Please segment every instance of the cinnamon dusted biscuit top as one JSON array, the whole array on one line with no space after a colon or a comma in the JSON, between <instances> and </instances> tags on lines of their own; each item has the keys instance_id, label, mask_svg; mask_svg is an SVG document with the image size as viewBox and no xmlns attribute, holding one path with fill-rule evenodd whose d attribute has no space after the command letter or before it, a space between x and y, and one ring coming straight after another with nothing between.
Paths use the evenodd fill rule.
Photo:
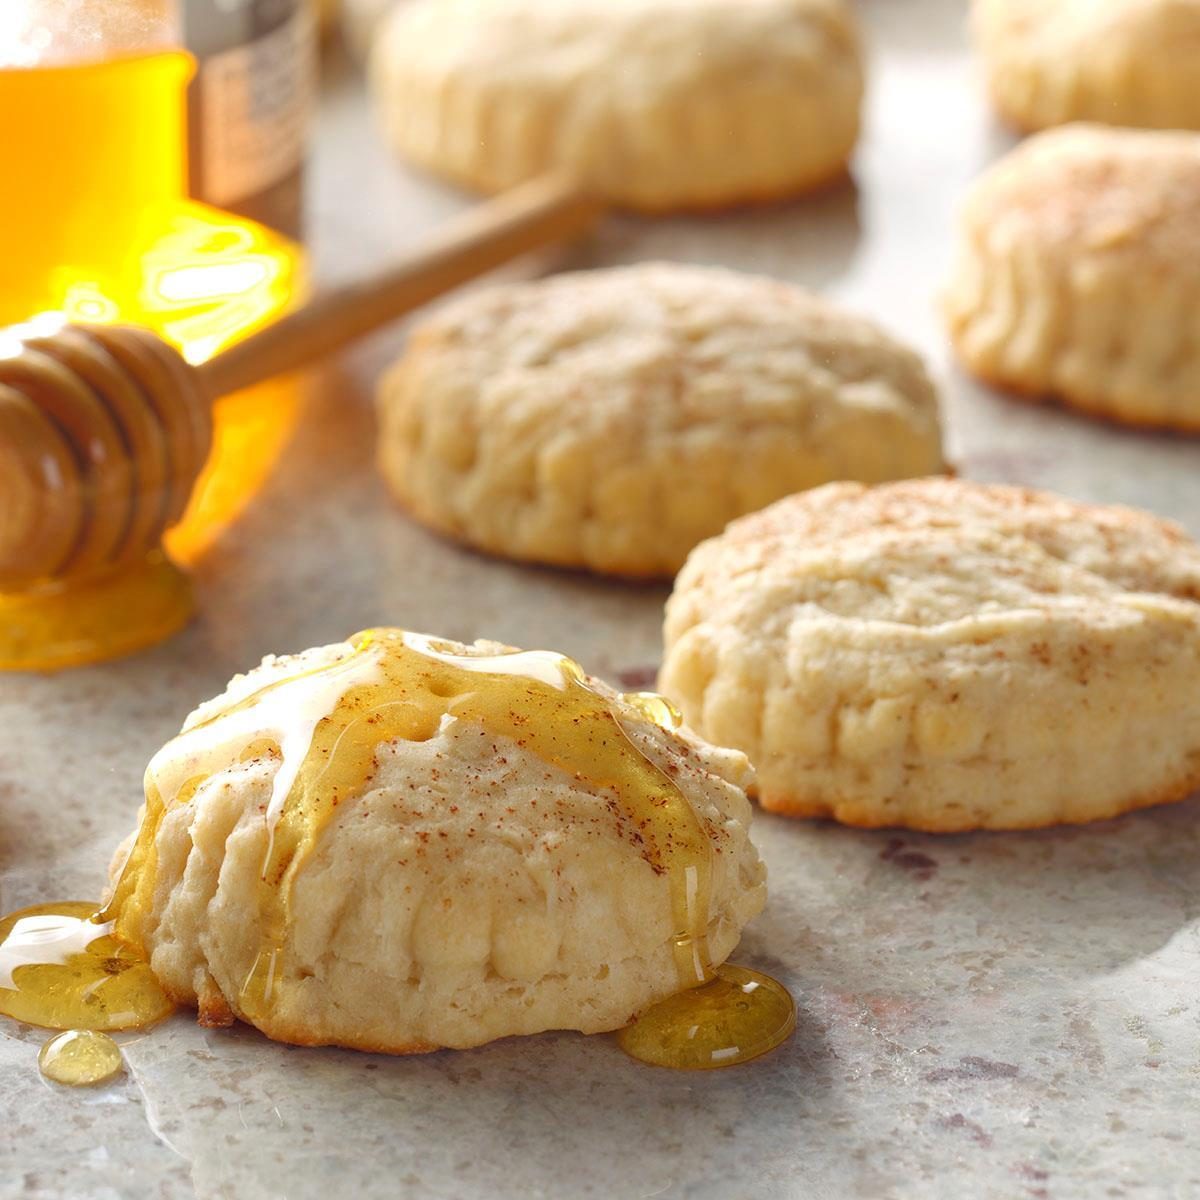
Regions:
<instances>
[{"instance_id":1,"label":"cinnamon dusted biscuit top","mask_svg":"<svg viewBox=\"0 0 1200 1200\"><path fill-rule=\"evenodd\" d=\"M1131 424L1200 430L1200 280L1193 266L1200 256L1200 133L1132 131L1078 124L1032 137L993 166L971 188L963 206L957 250L943 304L950 334L966 366L983 379L1019 393L1056 398L1073 407Z\"/></svg>"},{"instance_id":2,"label":"cinnamon dusted biscuit top","mask_svg":"<svg viewBox=\"0 0 1200 1200\"><path fill-rule=\"evenodd\" d=\"M1200 784L1200 549L1179 527L1137 510L1079 504L1047 493L949 480L918 480L868 488L844 482L793 497L735 523L691 554L668 605L661 687L702 735L743 749L755 764L763 806L801 816L828 816L855 825L909 827L934 831L1030 827L1105 818L1144 805L1182 798Z\"/></svg>"}]
</instances>

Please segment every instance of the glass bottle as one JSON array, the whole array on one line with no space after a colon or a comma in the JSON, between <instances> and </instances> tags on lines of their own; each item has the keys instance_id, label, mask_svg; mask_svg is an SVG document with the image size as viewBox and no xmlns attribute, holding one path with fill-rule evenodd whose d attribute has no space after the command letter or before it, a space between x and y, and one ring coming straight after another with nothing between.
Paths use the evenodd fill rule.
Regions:
<instances>
[{"instance_id":1,"label":"glass bottle","mask_svg":"<svg viewBox=\"0 0 1200 1200\"><path fill-rule=\"evenodd\" d=\"M268 322L298 299L303 289L302 182L315 61L312 0L0 0L0 325L21 325L46 313L91 323L122 322L150 327L198 363ZM100 659L164 637L186 618L192 602L183 577L161 554L135 571L117 569L0 594L0 669L56 667ZM298 407L294 384L276 381L216 401L213 412L213 448L182 521L165 538L170 557L186 565L195 560L253 496L285 445Z\"/></svg>"},{"instance_id":2,"label":"glass bottle","mask_svg":"<svg viewBox=\"0 0 1200 1200\"><path fill-rule=\"evenodd\" d=\"M69 319L128 322L149 326L180 348L190 361L200 361L268 321L291 302L301 283L300 192L312 67L312 23L306 0L5 0L0 6L0 138L7 184L0 188L0 258L6 266L0 292L0 324L18 323L45 311L63 312Z\"/></svg>"}]
</instances>

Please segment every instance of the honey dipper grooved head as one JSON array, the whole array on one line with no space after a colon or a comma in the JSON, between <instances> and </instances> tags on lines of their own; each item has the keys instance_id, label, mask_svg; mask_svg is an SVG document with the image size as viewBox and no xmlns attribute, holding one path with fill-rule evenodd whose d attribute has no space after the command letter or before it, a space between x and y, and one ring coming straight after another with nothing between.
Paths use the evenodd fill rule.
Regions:
<instances>
[{"instance_id":1,"label":"honey dipper grooved head","mask_svg":"<svg viewBox=\"0 0 1200 1200\"><path fill-rule=\"evenodd\" d=\"M35 582L80 575L140 557L157 545L166 529L180 518L211 443L210 405L194 373L174 349L148 331L133 328L65 325L48 332L25 326L0 333L0 590L15 590Z\"/></svg>"}]
</instances>

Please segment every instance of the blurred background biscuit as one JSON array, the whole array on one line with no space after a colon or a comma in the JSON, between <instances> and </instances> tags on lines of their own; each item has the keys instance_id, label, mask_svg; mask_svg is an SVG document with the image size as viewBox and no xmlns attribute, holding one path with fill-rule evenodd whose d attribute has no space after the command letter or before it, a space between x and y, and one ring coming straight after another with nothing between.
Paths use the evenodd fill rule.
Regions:
<instances>
[{"instance_id":1,"label":"blurred background biscuit","mask_svg":"<svg viewBox=\"0 0 1200 1200\"><path fill-rule=\"evenodd\" d=\"M385 134L397 152L418 165L462 184L488 192L503 190L550 170L565 171L619 206L645 210L707 208L792 195L841 175L857 140L864 73L856 23L845 0L467 0L414 0L391 11L379 29L371 60L374 92Z\"/></svg>"},{"instance_id":2,"label":"blurred background biscuit","mask_svg":"<svg viewBox=\"0 0 1200 1200\"><path fill-rule=\"evenodd\" d=\"M974 42L982 55L991 99L1002 116L1019 129L1031 131L1080 119L1147 128L1200 129L1200 0L975 0L973 11Z\"/></svg>"},{"instance_id":3,"label":"blurred background biscuit","mask_svg":"<svg viewBox=\"0 0 1200 1200\"><path fill-rule=\"evenodd\" d=\"M1130 424L1200 431L1200 177L1200 134L1135 131L1082 125L1045 132L1025 142L992 167L972 187L962 208L958 246L942 307L951 337L967 369L985 380L1019 393L1057 398L1071 406Z\"/></svg>"}]
</instances>

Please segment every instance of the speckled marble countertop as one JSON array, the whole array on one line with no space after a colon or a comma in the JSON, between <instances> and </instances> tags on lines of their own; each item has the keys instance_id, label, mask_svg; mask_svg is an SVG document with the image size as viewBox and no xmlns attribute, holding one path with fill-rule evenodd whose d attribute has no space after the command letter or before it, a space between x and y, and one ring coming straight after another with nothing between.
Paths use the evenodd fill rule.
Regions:
<instances>
[{"instance_id":1,"label":"speckled marble countertop","mask_svg":"<svg viewBox=\"0 0 1200 1200\"><path fill-rule=\"evenodd\" d=\"M1188 1197L1200 1195L1200 998L1200 812L1195 801L1092 827L1019 836L897 837L761 817L755 832L771 871L771 900L737 955L784 978L800 1003L799 1033L785 1049L759 1064L698 1077L638 1067L604 1038L551 1035L407 1060L276 1046L247 1030L202 1031L182 1013L151 1033L122 1037L129 1072L109 1087L72 1093L41 1081L34 1060L43 1032L7 1024L0 1028L0 1197L331 1197L977 1197ZM95 894L108 853L133 822L144 764L192 706L267 652L297 650L378 622L563 649L600 674L644 673L658 662L662 589L625 586L490 562L437 541L392 511L371 468L370 381L403 338L396 330L306 382L304 419L283 463L244 518L198 566L202 618L173 642L128 661L54 677L0 677L0 907ZM952 453L965 475L1054 487L1077 497L1142 504L1200 531L1200 443L1130 434L1002 400L966 383L948 361L931 305L948 249L948 221L964 183L1008 142L987 117L963 45L961 0L859 0L873 43L871 120L852 187L791 206L717 218L652 223L616 218L568 260L574 265L662 257L726 263L804 281L873 314L924 349L944 385ZM345 74L327 87L314 181L318 275L347 278L410 243L463 199L403 174L377 148L356 82Z\"/></svg>"}]
</instances>

